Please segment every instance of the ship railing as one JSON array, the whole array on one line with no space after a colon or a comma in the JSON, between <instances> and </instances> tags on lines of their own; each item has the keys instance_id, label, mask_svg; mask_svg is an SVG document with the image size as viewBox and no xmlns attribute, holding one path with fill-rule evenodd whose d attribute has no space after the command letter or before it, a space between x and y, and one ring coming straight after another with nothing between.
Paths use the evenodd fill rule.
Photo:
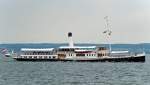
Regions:
<instances>
[{"instance_id":1,"label":"ship railing","mask_svg":"<svg viewBox=\"0 0 150 85\"><path fill-rule=\"evenodd\" d=\"M110 54L111 57L130 57L141 56L145 56L145 52L137 52L133 53L135 52L129 52L131 53L121 54Z\"/></svg>"}]
</instances>

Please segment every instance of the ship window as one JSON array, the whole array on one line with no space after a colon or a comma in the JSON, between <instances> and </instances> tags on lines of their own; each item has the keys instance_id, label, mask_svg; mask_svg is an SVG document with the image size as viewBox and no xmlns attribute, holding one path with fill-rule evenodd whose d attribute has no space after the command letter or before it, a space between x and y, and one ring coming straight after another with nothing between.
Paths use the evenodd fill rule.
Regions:
<instances>
[{"instance_id":1,"label":"ship window","mask_svg":"<svg viewBox=\"0 0 150 85\"><path fill-rule=\"evenodd\" d=\"M85 54L76 54L76 56L85 56Z\"/></svg>"},{"instance_id":2,"label":"ship window","mask_svg":"<svg viewBox=\"0 0 150 85\"><path fill-rule=\"evenodd\" d=\"M99 56L102 56L100 53Z\"/></svg>"},{"instance_id":3,"label":"ship window","mask_svg":"<svg viewBox=\"0 0 150 85\"><path fill-rule=\"evenodd\" d=\"M55 57L56 56L53 56L53 60Z\"/></svg>"},{"instance_id":4,"label":"ship window","mask_svg":"<svg viewBox=\"0 0 150 85\"><path fill-rule=\"evenodd\" d=\"M42 52L42 55L45 55L45 52Z\"/></svg>"},{"instance_id":5,"label":"ship window","mask_svg":"<svg viewBox=\"0 0 150 85\"><path fill-rule=\"evenodd\" d=\"M98 56L102 56L102 54L98 54Z\"/></svg>"},{"instance_id":6,"label":"ship window","mask_svg":"<svg viewBox=\"0 0 150 85\"><path fill-rule=\"evenodd\" d=\"M33 50L32 54L35 55L35 52Z\"/></svg>"},{"instance_id":7,"label":"ship window","mask_svg":"<svg viewBox=\"0 0 150 85\"><path fill-rule=\"evenodd\" d=\"M48 56L44 56L45 60L47 57Z\"/></svg>"},{"instance_id":8,"label":"ship window","mask_svg":"<svg viewBox=\"0 0 150 85\"><path fill-rule=\"evenodd\" d=\"M100 56L103 56L101 53Z\"/></svg>"},{"instance_id":9,"label":"ship window","mask_svg":"<svg viewBox=\"0 0 150 85\"><path fill-rule=\"evenodd\" d=\"M45 52L45 55L50 55L50 52Z\"/></svg>"},{"instance_id":10,"label":"ship window","mask_svg":"<svg viewBox=\"0 0 150 85\"><path fill-rule=\"evenodd\" d=\"M38 52L38 55L42 54L40 53L42 52Z\"/></svg>"},{"instance_id":11,"label":"ship window","mask_svg":"<svg viewBox=\"0 0 150 85\"><path fill-rule=\"evenodd\" d=\"M28 54L29 55L31 55L30 51Z\"/></svg>"}]
</instances>

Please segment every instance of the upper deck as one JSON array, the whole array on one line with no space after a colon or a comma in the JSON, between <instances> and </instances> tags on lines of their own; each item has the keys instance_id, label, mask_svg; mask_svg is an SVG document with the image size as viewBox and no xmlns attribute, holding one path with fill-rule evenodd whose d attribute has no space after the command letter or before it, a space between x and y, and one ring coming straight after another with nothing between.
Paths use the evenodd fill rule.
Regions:
<instances>
[{"instance_id":1,"label":"upper deck","mask_svg":"<svg viewBox=\"0 0 150 85\"><path fill-rule=\"evenodd\" d=\"M55 49L53 48L21 48L22 53L23 52L36 51L53 51Z\"/></svg>"}]
</instances>

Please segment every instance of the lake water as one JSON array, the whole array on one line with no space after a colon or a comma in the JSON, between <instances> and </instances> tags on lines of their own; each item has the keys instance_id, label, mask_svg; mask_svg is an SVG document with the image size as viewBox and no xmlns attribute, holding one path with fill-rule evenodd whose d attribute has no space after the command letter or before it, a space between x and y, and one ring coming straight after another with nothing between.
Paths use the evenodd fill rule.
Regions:
<instances>
[{"instance_id":1,"label":"lake water","mask_svg":"<svg viewBox=\"0 0 150 85\"><path fill-rule=\"evenodd\" d=\"M145 63L125 62L79 62L26 62L16 61L10 58L0 56L0 85L150 85L150 58L148 54L146 57L146 61Z\"/></svg>"}]
</instances>

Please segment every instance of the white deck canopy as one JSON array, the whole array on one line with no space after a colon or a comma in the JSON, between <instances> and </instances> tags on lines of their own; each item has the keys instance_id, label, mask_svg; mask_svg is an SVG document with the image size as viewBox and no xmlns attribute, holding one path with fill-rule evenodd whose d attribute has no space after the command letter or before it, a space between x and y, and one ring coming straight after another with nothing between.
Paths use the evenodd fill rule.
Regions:
<instances>
[{"instance_id":1,"label":"white deck canopy","mask_svg":"<svg viewBox=\"0 0 150 85\"><path fill-rule=\"evenodd\" d=\"M83 49L90 48L88 49L92 48L90 49L95 48L97 47L95 46L76 46L72 47L66 46L62 46L58 48L79 48Z\"/></svg>"},{"instance_id":2,"label":"white deck canopy","mask_svg":"<svg viewBox=\"0 0 150 85\"><path fill-rule=\"evenodd\" d=\"M129 53L129 51L114 51L110 52L115 54L116 53Z\"/></svg>"},{"instance_id":3,"label":"white deck canopy","mask_svg":"<svg viewBox=\"0 0 150 85\"><path fill-rule=\"evenodd\" d=\"M55 48L21 48L21 51L51 51Z\"/></svg>"}]
</instances>

